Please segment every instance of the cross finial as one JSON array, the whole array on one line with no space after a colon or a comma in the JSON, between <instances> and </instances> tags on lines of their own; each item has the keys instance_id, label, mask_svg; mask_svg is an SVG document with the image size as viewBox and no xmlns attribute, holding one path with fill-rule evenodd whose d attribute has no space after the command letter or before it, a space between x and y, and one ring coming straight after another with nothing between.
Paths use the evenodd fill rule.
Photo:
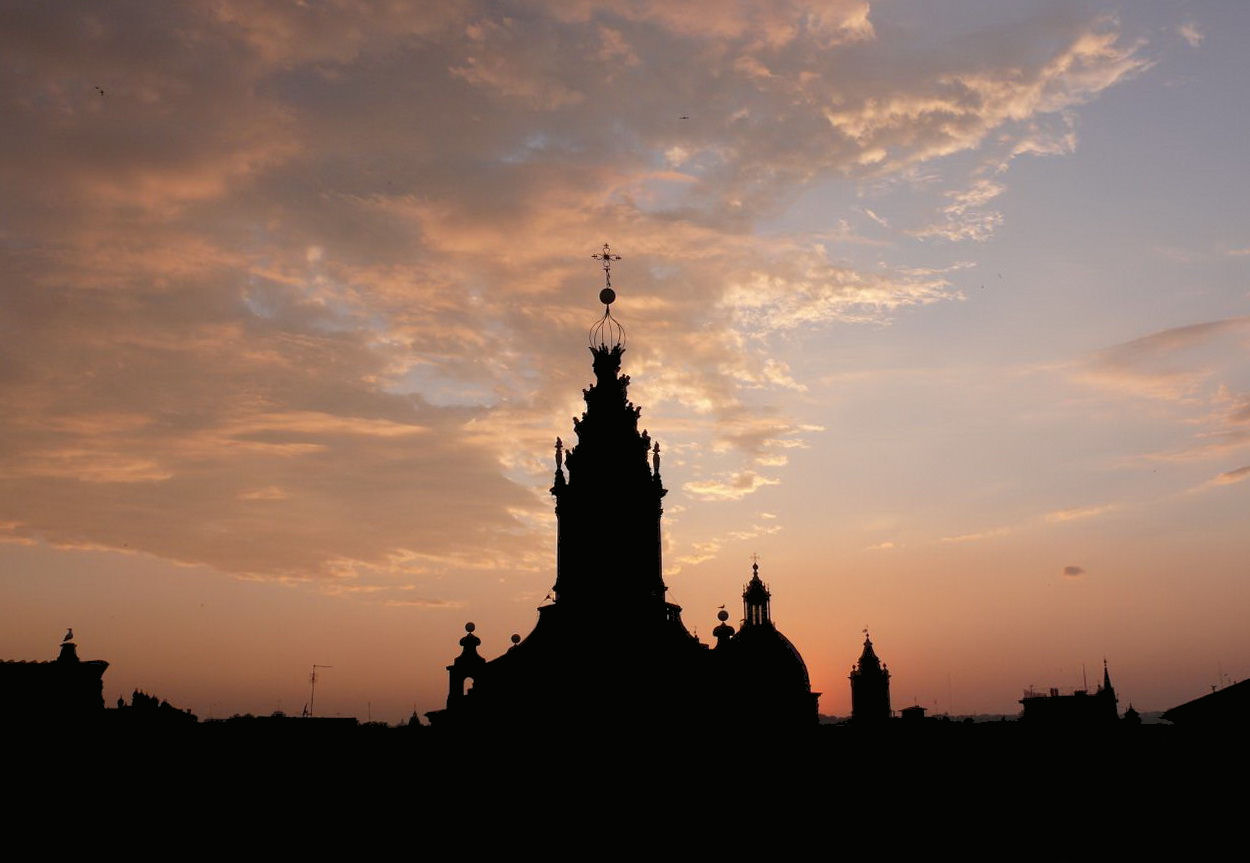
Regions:
<instances>
[{"instance_id":1,"label":"cross finial","mask_svg":"<svg viewBox=\"0 0 1250 863\"><path fill-rule=\"evenodd\" d=\"M601 253L592 254L591 258L601 261L603 269L605 273L605 289L611 289L610 271L612 261L620 261L622 257L611 252L609 244L605 242Z\"/></svg>"},{"instance_id":2,"label":"cross finial","mask_svg":"<svg viewBox=\"0 0 1250 863\"><path fill-rule=\"evenodd\" d=\"M758 562L759 558L758 554L754 553L750 556L753 562L753 574L758 576Z\"/></svg>"}]
</instances>

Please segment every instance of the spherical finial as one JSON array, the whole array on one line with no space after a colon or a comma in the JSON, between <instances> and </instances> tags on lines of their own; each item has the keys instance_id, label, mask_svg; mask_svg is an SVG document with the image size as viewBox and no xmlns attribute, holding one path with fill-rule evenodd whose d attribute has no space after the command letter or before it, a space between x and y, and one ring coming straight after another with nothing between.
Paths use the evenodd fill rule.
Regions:
<instances>
[{"instance_id":1,"label":"spherical finial","mask_svg":"<svg viewBox=\"0 0 1250 863\"><path fill-rule=\"evenodd\" d=\"M464 627L467 632L471 633L475 631L475 624L472 622L467 622Z\"/></svg>"},{"instance_id":2,"label":"spherical finial","mask_svg":"<svg viewBox=\"0 0 1250 863\"><path fill-rule=\"evenodd\" d=\"M729 614L728 612L722 609L717 613L717 619L723 622L727 621Z\"/></svg>"},{"instance_id":3,"label":"spherical finial","mask_svg":"<svg viewBox=\"0 0 1250 863\"><path fill-rule=\"evenodd\" d=\"M511 641L513 645L519 644L521 640L519 634L514 633L511 637Z\"/></svg>"},{"instance_id":4,"label":"spherical finial","mask_svg":"<svg viewBox=\"0 0 1250 863\"><path fill-rule=\"evenodd\" d=\"M600 291L599 297L600 301L606 305L609 305L616 300L616 296L615 291L611 288L605 288Z\"/></svg>"}]
</instances>

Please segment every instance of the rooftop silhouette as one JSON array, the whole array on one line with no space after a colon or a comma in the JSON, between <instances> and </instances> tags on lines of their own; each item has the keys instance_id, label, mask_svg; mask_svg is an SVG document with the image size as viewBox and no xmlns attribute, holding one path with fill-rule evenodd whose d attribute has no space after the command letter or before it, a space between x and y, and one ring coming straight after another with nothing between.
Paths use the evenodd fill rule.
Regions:
<instances>
[{"instance_id":1,"label":"rooftop silhouette","mask_svg":"<svg viewBox=\"0 0 1250 863\"><path fill-rule=\"evenodd\" d=\"M611 263L622 259L606 246L595 258L603 262L605 285L599 296L606 309L589 333L594 383L582 392L587 408L572 424L578 443L568 448L557 437L552 492L557 519L557 552L552 601L539 607L534 631L489 662L477 652L481 642L470 622L457 656L449 667L449 692L445 709L427 714L434 726L584 728L602 725L618 704L628 705L632 724L690 728L760 724L815 727L817 701L800 654L771 622L770 593L759 578L758 562L743 593L743 622L736 634L722 613L714 650L690 633L682 620L682 607L668 601L662 561L662 502L667 493L661 474L661 447L639 423L642 410L628 399L629 376L620 374L626 333L610 311L617 295L611 285Z\"/></svg>"}]
</instances>

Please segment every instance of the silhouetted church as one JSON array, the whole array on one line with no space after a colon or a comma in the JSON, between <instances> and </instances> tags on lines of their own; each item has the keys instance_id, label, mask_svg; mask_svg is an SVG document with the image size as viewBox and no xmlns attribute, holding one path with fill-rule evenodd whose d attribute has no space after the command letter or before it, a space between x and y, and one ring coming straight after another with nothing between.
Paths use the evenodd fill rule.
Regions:
<instances>
[{"instance_id":1,"label":"silhouetted church","mask_svg":"<svg viewBox=\"0 0 1250 863\"><path fill-rule=\"evenodd\" d=\"M480 655L473 624L467 624L461 653L448 668L450 686L446 709L427 713L433 725L494 728L532 725L587 730L616 724L639 727L816 726L818 693L813 693L802 656L772 623L769 591L759 577L757 564L743 594L743 623L736 633L722 610L712 650L684 627L680 606L667 601L662 573L661 536L662 501L666 493L660 474L660 446L637 427L641 409L628 401L629 376L619 375L625 332L611 315L610 261L619 259L605 247L602 259L609 286L599 295L606 312L590 333L595 383L583 392L587 410L573 424L578 443L565 451L561 439L556 439L553 493L558 526L556 574L551 603L538 607L539 618L529 637L512 636L513 647L490 662Z\"/></svg>"},{"instance_id":2,"label":"silhouetted church","mask_svg":"<svg viewBox=\"0 0 1250 863\"><path fill-rule=\"evenodd\" d=\"M856 665L852 667L849 677L851 686L852 713L851 720L856 723L872 723L885 722L892 717L889 689L890 674L887 666L882 663L875 653L870 637L866 634L862 653Z\"/></svg>"}]
</instances>

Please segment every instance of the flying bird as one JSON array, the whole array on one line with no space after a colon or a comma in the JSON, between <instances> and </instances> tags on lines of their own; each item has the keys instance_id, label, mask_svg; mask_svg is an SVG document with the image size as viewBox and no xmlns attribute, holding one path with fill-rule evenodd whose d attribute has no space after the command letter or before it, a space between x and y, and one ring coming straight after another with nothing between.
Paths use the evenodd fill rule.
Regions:
<instances>
[{"instance_id":1,"label":"flying bird","mask_svg":"<svg viewBox=\"0 0 1250 863\"><path fill-rule=\"evenodd\" d=\"M678 118L681 120L686 120L690 119L688 115L682 115Z\"/></svg>"},{"instance_id":2,"label":"flying bird","mask_svg":"<svg viewBox=\"0 0 1250 863\"><path fill-rule=\"evenodd\" d=\"M97 86L95 88L99 95L104 96L105 92L101 87Z\"/></svg>"}]
</instances>

